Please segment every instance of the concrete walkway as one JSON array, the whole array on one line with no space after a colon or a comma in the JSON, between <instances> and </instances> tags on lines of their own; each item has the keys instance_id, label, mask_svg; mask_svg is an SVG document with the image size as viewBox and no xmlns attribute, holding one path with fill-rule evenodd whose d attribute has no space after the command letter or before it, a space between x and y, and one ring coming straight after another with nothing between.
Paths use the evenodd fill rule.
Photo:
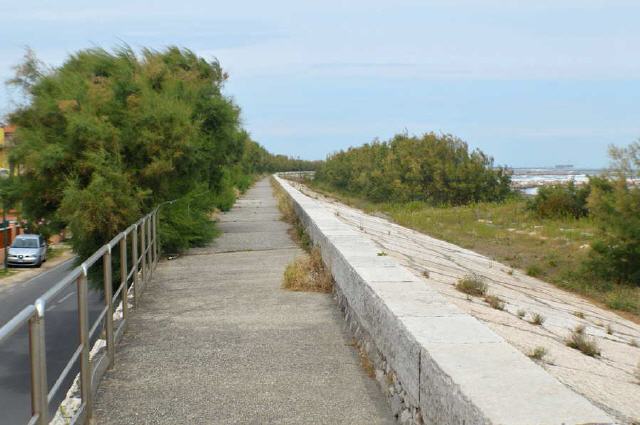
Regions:
<instances>
[{"instance_id":1,"label":"concrete walkway","mask_svg":"<svg viewBox=\"0 0 640 425\"><path fill-rule=\"evenodd\" d=\"M365 375L337 308L330 295L288 292L279 288L286 263L301 253L287 234L288 225L281 221L268 179L264 179L252 188L221 221L220 227L224 234L208 247L194 250L179 259L161 263L147 289L118 350L115 367L105 377L97 394L93 422L100 424L394 424L390 411L376 382Z\"/></svg>"}]
</instances>

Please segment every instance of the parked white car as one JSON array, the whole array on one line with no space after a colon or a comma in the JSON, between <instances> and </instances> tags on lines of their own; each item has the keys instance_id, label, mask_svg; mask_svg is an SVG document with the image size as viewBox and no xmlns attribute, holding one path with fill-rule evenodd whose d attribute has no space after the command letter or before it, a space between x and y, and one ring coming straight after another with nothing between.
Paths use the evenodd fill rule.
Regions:
<instances>
[{"instance_id":1,"label":"parked white car","mask_svg":"<svg viewBox=\"0 0 640 425\"><path fill-rule=\"evenodd\" d=\"M47 253L47 244L43 236L35 234L24 234L16 237L12 244L8 249L8 265L32 265L38 267L40 267L42 263L46 261Z\"/></svg>"}]
</instances>

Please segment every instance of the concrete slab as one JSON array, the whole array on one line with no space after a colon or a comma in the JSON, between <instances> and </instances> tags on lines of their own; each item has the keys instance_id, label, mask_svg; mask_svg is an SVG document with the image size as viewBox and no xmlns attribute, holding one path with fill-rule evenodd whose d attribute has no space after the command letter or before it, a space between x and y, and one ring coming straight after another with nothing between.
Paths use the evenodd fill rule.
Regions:
<instances>
[{"instance_id":1,"label":"concrete slab","mask_svg":"<svg viewBox=\"0 0 640 425\"><path fill-rule=\"evenodd\" d=\"M212 246L160 264L130 324L116 357L116 366L108 373L99 390L95 406L95 424L323 424L393 424L394 420L376 383L364 373L338 310L330 295L291 292L280 289L283 270L287 263L302 252L288 239L276 208L268 181L263 179L243 197L238 206L223 216L222 225L227 231Z\"/></svg>"},{"instance_id":2,"label":"concrete slab","mask_svg":"<svg viewBox=\"0 0 640 425\"><path fill-rule=\"evenodd\" d=\"M332 215L345 227L353 230L410 271L428 288L436 291L449 302L465 313L478 319L512 346L525 355L540 347L547 350L547 356L538 365L568 388L601 408L622 424L640 423L640 387L635 376L640 355L640 325L578 295L569 292L477 253L398 225L382 217L374 216L314 193L304 186L295 185L310 196L296 195L305 207L311 203L315 204L312 216L319 207L325 208L324 217ZM490 294L500 297L505 302L504 310L496 310L480 298L469 299L454 288L457 281L467 274L481 275L487 280ZM577 325L585 326L585 333L594 338L603 353L600 357L589 357L566 345L565 339ZM547 320L540 326L530 323L534 313L542 315ZM323 248L323 252L333 255L334 250ZM519 318L523 311L526 317Z\"/></svg>"},{"instance_id":3,"label":"concrete slab","mask_svg":"<svg viewBox=\"0 0 640 425\"><path fill-rule=\"evenodd\" d=\"M484 323L466 312L428 285L432 279L421 279L399 264L394 257L378 255L391 245L380 244L379 239L367 238L363 235L326 236L322 233L325 225L333 231L342 231L341 225L357 227L358 220L368 220L366 229L383 227L383 219L372 217L353 218L351 209L341 209L339 214L333 214L326 201L305 196L286 181L278 181L291 196L301 219L308 227L315 243L320 244L324 259L329 265L348 307L347 314L355 317L359 325L367 331L391 369L400 378L402 389L412 396L404 399L417 401L426 424L513 424L517 425L610 424L616 423L608 414L582 396L574 392L509 344ZM450 247L445 248L452 253L442 255L463 270L464 262L481 258L478 254L469 252L454 258L456 252ZM435 248L411 245L417 251ZM394 251L403 244L395 239ZM405 248L406 256L410 257L414 252ZM404 243L412 243L408 237Z\"/></svg>"}]
</instances>

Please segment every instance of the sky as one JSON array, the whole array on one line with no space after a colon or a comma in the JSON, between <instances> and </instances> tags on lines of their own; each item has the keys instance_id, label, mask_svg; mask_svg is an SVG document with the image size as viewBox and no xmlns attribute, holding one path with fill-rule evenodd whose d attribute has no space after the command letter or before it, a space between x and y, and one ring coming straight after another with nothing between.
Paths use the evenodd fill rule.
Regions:
<instances>
[{"instance_id":1,"label":"sky","mask_svg":"<svg viewBox=\"0 0 640 425\"><path fill-rule=\"evenodd\" d=\"M134 48L176 45L190 49L208 59L218 59L230 76L224 91L241 107L243 126L270 151L310 159L323 159L332 152L402 133L419 134L430 131L453 134L494 157L497 164L518 167L573 164L579 167L601 167L607 165L607 145L625 145L640 138L640 2L634 0L402 0L244 1L176 0L88 2L84 0L35 1L0 0L0 81L13 76L12 66L20 62L26 45L34 49L41 60L52 66L60 65L68 55L80 49L95 47L112 48L126 43ZM0 115L8 113L21 97L5 86L0 87Z\"/></svg>"}]
</instances>

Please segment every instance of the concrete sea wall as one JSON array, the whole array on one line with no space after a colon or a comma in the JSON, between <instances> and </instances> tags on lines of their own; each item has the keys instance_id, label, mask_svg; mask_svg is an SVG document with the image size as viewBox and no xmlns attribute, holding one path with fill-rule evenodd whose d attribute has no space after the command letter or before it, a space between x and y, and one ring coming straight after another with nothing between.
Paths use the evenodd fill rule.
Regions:
<instances>
[{"instance_id":1,"label":"concrete sea wall","mask_svg":"<svg viewBox=\"0 0 640 425\"><path fill-rule=\"evenodd\" d=\"M378 380L400 422L404 424L423 423L431 425L462 424L556 425L567 424L614 424L610 417L583 397L569 389L475 318L461 311L428 285L428 278L419 279L393 259L382 254L372 242L350 228L313 199L301 193L285 180L275 176L277 181L288 194L300 219L311 239L321 250L323 259L336 281L336 297L352 331L373 363Z\"/></svg>"}]
</instances>

